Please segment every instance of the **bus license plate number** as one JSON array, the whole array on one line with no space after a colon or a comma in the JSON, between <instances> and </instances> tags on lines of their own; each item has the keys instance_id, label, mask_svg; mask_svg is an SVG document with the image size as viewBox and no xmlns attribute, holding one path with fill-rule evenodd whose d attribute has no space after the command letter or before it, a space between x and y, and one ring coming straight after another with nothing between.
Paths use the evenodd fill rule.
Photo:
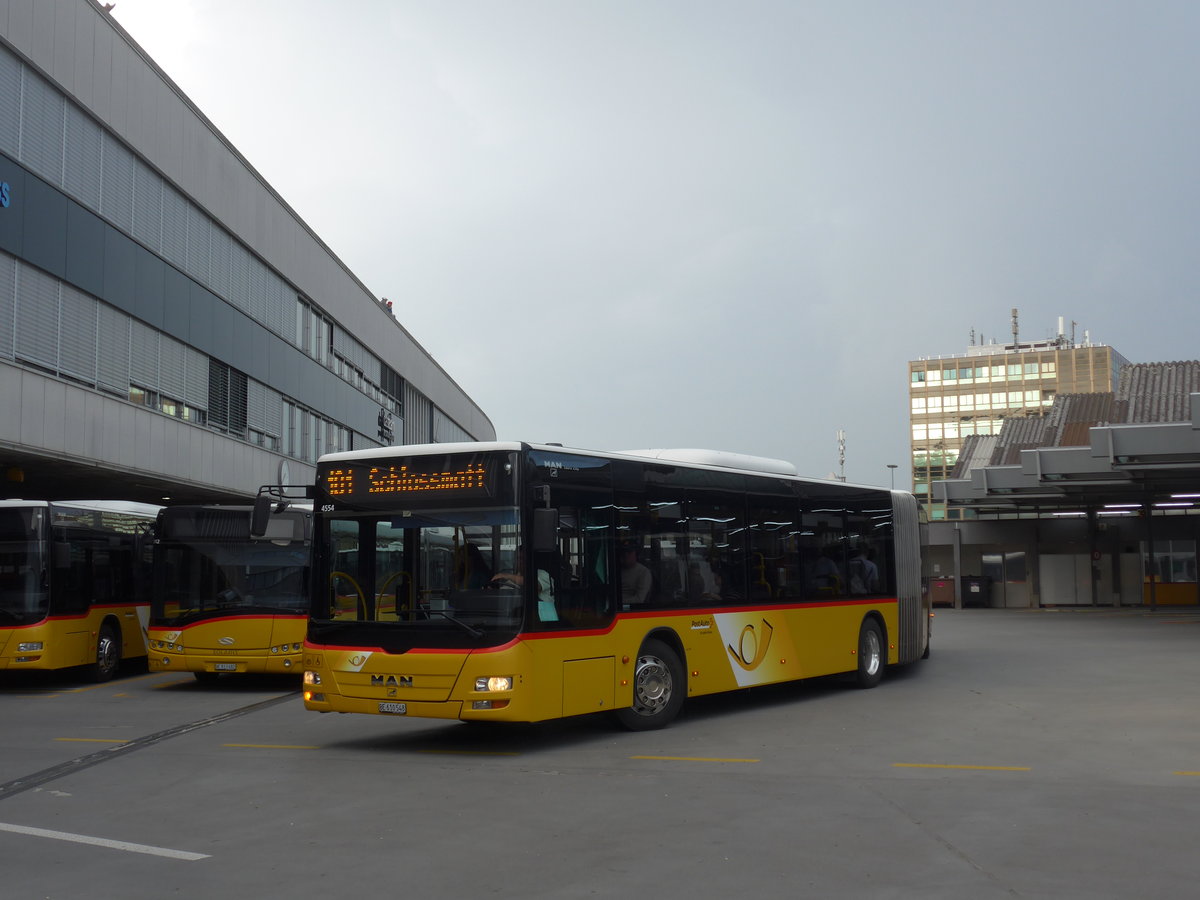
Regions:
<instances>
[{"instance_id":1,"label":"bus license plate number","mask_svg":"<svg viewBox=\"0 0 1200 900\"><path fill-rule=\"evenodd\" d=\"M219 671L237 671L237 663L214 663L214 670Z\"/></svg>"},{"instance_id":2,"label":"bus license plate number","mask_svg":"<svg viewBox=\"0 0 1200 900\"><path fill-rule=\"evenodd\" d=\"M380 702L378 709L379 713L406 714L407 710L406 703L392 702Z\"/></svg>"}]
</instances>

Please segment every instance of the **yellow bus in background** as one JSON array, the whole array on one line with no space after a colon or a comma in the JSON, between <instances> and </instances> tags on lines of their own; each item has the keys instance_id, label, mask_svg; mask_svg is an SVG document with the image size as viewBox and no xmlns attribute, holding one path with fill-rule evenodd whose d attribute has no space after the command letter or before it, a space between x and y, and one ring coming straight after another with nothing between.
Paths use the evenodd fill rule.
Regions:
<instances>
[{"instance_id":1,"label":"yellow bus in background","mask_svg":"<svg viewBox=\"0 0 1200 900\"><path fill-rule=\"evenodd\" d=\"M391 447L326 455L319 460L314 502L312 600L304 653L304 703L309 710L485 721L533 722L595 712L612 712L629 729L659 728L674 719L687 697L839 673L852 673L864 688L878 684L886 666L912 662L928 654L930 617L920 578L921 525L918 504L905 492L799 477L789 463L716 451L685 450L609 453L521 443L467 443Z\"/></svg>"},{"instance_id":2,"label":"yellow bus in background","mask_svg":"<svg viewBox=\"0 0 1200 900\"><path fill-rule=\"evenodd\" d=\"M251 537L251 506L194 505L165 507L158 515L153 558L154 580L148 632L149 664L151 671L192 673L198 681L213 681L223 674L298 674L307 618L307 579L312 521L311 506L284 502L273 503L261 535Z\"/></svg>"},{"instance_id":3,"label":"yellow bus in background","mask_svg":"<svg viewBox=\"0 0 1200 900\"><path fill-rule=\"evenodd\" d=\"M0 502L0 671L55 670L81 666L89 680L106 681L118 672L122 659L146 656L145 629L149 608L150 534L159 506L121 501L42 501L4 500Z\"/></svg>"}]
</instances>

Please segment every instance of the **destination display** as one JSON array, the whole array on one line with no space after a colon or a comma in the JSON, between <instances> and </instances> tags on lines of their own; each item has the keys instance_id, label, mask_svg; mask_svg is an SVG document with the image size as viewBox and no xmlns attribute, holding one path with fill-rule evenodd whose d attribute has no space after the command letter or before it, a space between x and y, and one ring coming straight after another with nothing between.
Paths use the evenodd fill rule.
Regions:
<instances>
[{"instance_id":1,"label":"destination display","mask_svg":"<svg viewBox=\"0 0 1200 900\"><path fill-rule=\"evenodd\" d=\"M332 500L344 503L384 506L419 499L422 503L438 502L442 499L463 499L486 498L493 496L495 459L470 456L463 457L396 460L390 461L331 463L319 472L319 484L324 495Z\"/></svg>"}]
</instances>

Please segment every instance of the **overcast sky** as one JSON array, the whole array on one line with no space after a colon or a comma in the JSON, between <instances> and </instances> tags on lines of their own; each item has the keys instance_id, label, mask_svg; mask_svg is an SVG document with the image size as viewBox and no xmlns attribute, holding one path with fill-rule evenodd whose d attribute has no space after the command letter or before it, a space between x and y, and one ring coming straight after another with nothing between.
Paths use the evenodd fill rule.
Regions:
<instances>
[{"instance_id":1,"label":"overcast sky","mask_svg":"<svg viewBox=\"0 0 1200 900\"><path fill-rule=\"evenodd\" d=\"M501 439L549 441L590 448L705 447L788 459L807 475L839 473L837 430L846 431L846 478L887 485L887 463L899 464L896 486L908 486L907 359L965 352L971 339L1011 340L1010 309L1019 308L1022 340L1053 337L1059 316L1136 362L1200 358L1198 217L1200 2L979 2L743 0L493 0L470 2L371 0L117 0L113 15L366 285L394 302L398 318L491 418Z\"/></svg>"}]
</instances>

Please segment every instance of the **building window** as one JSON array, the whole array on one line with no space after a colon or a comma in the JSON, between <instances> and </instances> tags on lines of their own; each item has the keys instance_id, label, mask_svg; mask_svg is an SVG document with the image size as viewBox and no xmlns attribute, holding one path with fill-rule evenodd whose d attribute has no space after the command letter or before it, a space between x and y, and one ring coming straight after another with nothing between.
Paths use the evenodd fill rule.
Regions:
<instances>
[{"instance_id":1,"label":"building window","mask_svg":"<svg viewBox=\"0 0 1200 900\"><path fill-rule=\"evenodd\" d=\"M132 403L143 406L156 409L158 408L158 396L157 392L144 388L135 385L131 385L129 391L129 398Z\"/></svg>"}]
</instances>

